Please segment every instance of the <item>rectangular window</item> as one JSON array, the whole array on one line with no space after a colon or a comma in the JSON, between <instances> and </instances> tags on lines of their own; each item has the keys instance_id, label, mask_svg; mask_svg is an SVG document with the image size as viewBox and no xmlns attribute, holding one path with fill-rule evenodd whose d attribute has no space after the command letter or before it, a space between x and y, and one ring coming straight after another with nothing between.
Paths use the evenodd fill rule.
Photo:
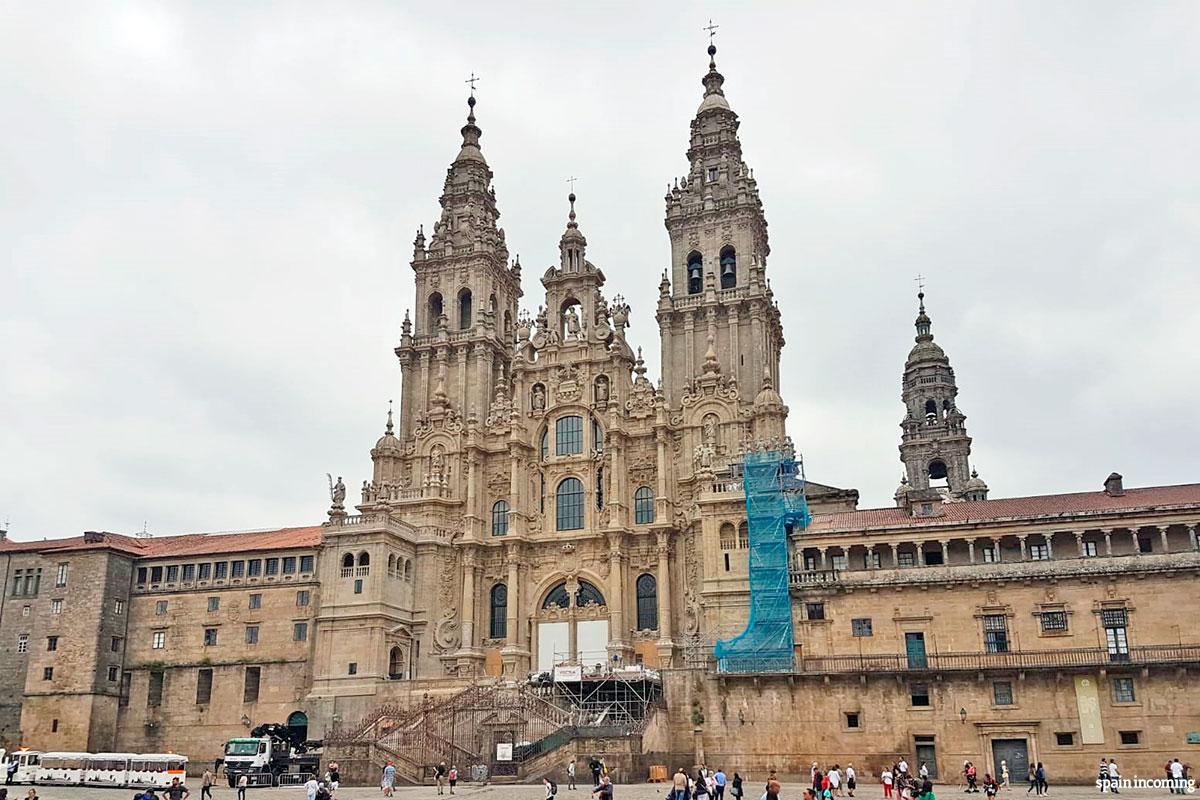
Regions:
<instances>
[{"instance_id":1,"label":"rectangular window","mask_svg":"<svg viewBox=\"0 0 1200 800\"><path fill-rule=\"evenodd\" d=\"M1108 609L1101 612L1101 620L1105 631L1106 645L1111 661L1117 662L1129 661L1129 651L1127 629L1127 612L1123 609Z\"/></svg>"},{"instance_id":2,"label":"rectangular window","mask_svg":"<svg viewBox=\"0 0 1200 800\"><path fill-rule=\"evenodd\" d=\"M26 617L30 616L31 610L31 606L25 604L22 608L22 617Z\"/></svg>"},{"instance_id":3,"label":"rectangular window","mask_svg":"<svg viewBox=\"0 0 1200 800\"><path fill-rule=\"evenodd\" d=\"M116 666L112 666L110 665L107 669L107 680L110 682L116 682L118 678L119 668Z\"/></svg>"},{"instance_id":4,"label":"rectangular window","mask_svg":"<svg viewBox=\"0 0 1200 800\"><path fill-rule=\"evenodd\" d=\"M986 653L1004 653L1009 652L1009 646L1007 634L1007 618L1003 615L984 615L983 620L983 628Z\"/></svg>"},{"instance_id":5,"label":"rectangular window","mask_svg":"<svg viewBox=\"0 0 1200 800\"><path fill-rule=\"evenodd\" d=\"M301 590L296 593L296 605L299 607L307 607L310 603L310 592L307 590Z\"/></svg>"},{"instance_id":6,"label":"rectangular window","mask_svg":"<svg viewBox=\"0 0 1200 800\"><path fill-rule=\"evenodd\" d=\"M1139 552L1144 554L1153 552L1153 540L1150 538L1138 538L1138 548Z\"/></svg>"},{"instance_id":7,"label":"rectangular window","mask_svg":"<svg viewBox=\"0 0 1200 800\"><path fill-rule=\"evenodd\" d=\"M147 582L148 574L148 569L145 567L138 567L136 575L136 584L142 585Z\"/></svg>"},{"instance_id":8,"label":"rectangular window","mask_svg":"<svg viewBox=\"0 0 1200 800\"><path fill-rule=\"evenodd\" d=\"M925 564L928 566L934 566L943 565L945 562L945 557L943 551L938 550L934 551L926 551L924 554Z\"/></svg>"},{"instance_id":9,"label":"rectangular window","mask_svg":"<svg viewBox=\"0 0 1200 800\"><path fill-rule=\"evenodd\" d=\"M233 561L231 564L231 578L235 579L244 577L245 571L245 561Z\"/></svg>"},{"instance_id":10,"label":"rectangular window","mask_svg":"<svg viewBox=\"0 0 1200 800\"><path fill-rule=\"evenodd\" d=\"M247 626L245 630L245 642L249 645L254 645L258 644L259 638L259 626L255 625Z\"/></svg>"},{"instance_id":11,"label":"rectangular window","mask_svg":"<svg viewBox=\"0 0 1200 800\"><path fill-rule=\"evenodd\" d=\"M211 596L207 598L207 609L209 613L218 611L220 607L220 598L216 596Z\"/></svg>"},{"instance_id":12,"label":"rectangular window","mask_svg":"<svg viewBox=\"0 0 1200 800\"><path fill-rule=\"evenodd\" d=\"M999 561L997 548L988 546L990 547L983 547L981 551L984 564L985 563L996 563Z\"/></svg>"},{"instance_id":13,"label":"rectangular window","mask_svg":"<svg viewBox=\"0 0 1200 800\"><path fill-rule=\"evenodd\" d=\"M856 729L860 728L860 715L856 712L848 712L844 714L845 722L845 727L849 729Z\"/></svg>"},{"instance_id":14,"label":"rectangular window","mask_svg":"<svg viewBox=\"0 0 1200 800\"><path fill-rule=\"evenodd\" d=\"M164 685L165 673L161 671L152 671L149 675L149 682L147 698L147 705L151 707L156 707L161 705Z\"/></svg>"},{"instance_id":15,"label":"rectangular window","mask_svg":"<svg viewBox=\"0 0 1200 800\"><path fill-rule=\"evenodd\" d=\"M293 556L288 556L283 558L282 563L282 572L285 574L292 574L296 572L297 559Z\"/></svg>"},{"instance_id":16,"label":"rectangular window","mask_svg":"<svg viewBox=\"0 0 1200 800\"><path fill-rule=\"evenodd\" d=\"M212 573L212 563L200 563L198 571L198 580L210 580Z\"/></svg>"},{"instance_id":17,"label":"rectangular window","mask_svg":"<svg viewBox=\"0 0 1200 800\"><path fill-rule=\"evenodd\" d=\"M354 581L353 592L355 594L361 594L363 590L363 583L362 579L357 579Z\"/></svg>"},{"instance_id":18,"label":"rectangular window","mask_svg":"<svg viewBox=\"0 0 1200 800\"><path fill-rule=\"evenodd\" d=\"M123 637L110 637L110 652L117 653L121 651L123 643Z\"/></svg>"},{"instance_id":19,"label":"rectangular window","mask_svg":"<svg viewBox=\"0 0 1200 800\"><path fill-rule=\"evenodd\" d=\"M1062 632L1068 630L1068 621L1066 611L1044 611L1039 615L1040 619L1041 628L1043 632Z\"/></svg>"},{"instance_id":20,"label":"rectangular window","mask_svg":"<svg viewBox=\"0 0 1200 800\"><path fill-rule=\"evenodd\" d=\"M169 565L166 570L166 583L174 583L178 582L179 576L179 565Z\"/></svg>"},{"instance_id":21,"label":"rectangular window","mask_svg":"<svg viewBox=\"0 0 1200 800\"><path fill-rule=\"evenodd\" d=\"M253 559L248 562L248 577L257 577L261 575L262 569L262 559Z\"/></svg>"},{"instance_id":22,"label":"rectangular window","mask_svg":"<svg viewBox=\"0 0 1200 800\"><path fill-rule=\"evenodd\" d=\"M166 631L154 631L152 634L152 649L158 650L159 649L165 649Z\"/></svg>"},{"instance_id":23,"label":"rectangular window","mask_svg":"<svg viewBox=\"0 0 1200 800\"><path fill-rule=\"evenodd\" d=\"M43 667L43 680L48 681L53 680L54 668L52 667Z\"/></svg>"},{"instance_id":24,"label":"rectangular window","mask_svg":"<svg viewBox=\"0 0 1200 800\"><path fill-rule=\"evenodd\" d=\"M196 705L201 705L208 704L211 700L213 677L213 670L210 668L204 668L197 671Z\"/></svg>"},{"instance_id":25,"label":"rectangular window","mask_svg":"<svg viewBox=\"0 0 1200 800\"><path fill-rule=\"evenodd\" d=\"M1061 746L1074 746L1074 734L1071 732L1057 732L1055 735L1056 745Z\"/></svg>"},{"instance_id":26,"label":"rectangular window","mask_svg":"<svg viewBox=\"0 0 1200 800\"><path fill-rule=\"evenodd\" d=\"M203 634L203 640L204 646L213 646L217 645L218 632L218 628L205 628Z\"/></svg>"},{"instance_id":27,"label":"rectangular window","mask_svg":"<svg viewBox=\"0 0 1200 800\"><path fill-rule=\"evenodd\" d=\"M166 615L168 608L168 601L164 600L160 600L155 602L155 615L159 616Z\"/></svg>"},{"instance_id":28,"label":"rectangular window","mask_svg":"<svg viewBox=\"0 0 1200 800\"><path fill-rule=\"evenodd\" d=\"M723 554L724 560L724 570L729 573L730 569L730 554L727 552Z\"/></svg>"},{"instance_id":29,"label":"rectangular window","mask_svg":"<svg viewBox=\"0 0 1200 800\"><path fill-rule=\"evenodd\" d=\"M910 699L912 707L926 707L931 706L928 686L924 684L914 684L910 686Z\"/></svg>"},{"instance_id":30,"label":"rectangular window","mask_svg":"<svg viewBox=\"0 0 1200 800\"><path fill-rule=\"evenodd\" d=\"M182 569L182 582L193 582L196 578L196 564L185 564Z\"/></svg>"},{"instance_id":31,"label":"rectangular window","mask_svg":"<svg viewBox=\"0 0 1200 800\"><path fill-rule=\"evenodd\" d=\"M248 608L252 610L261 608L262 602L262 595L257 593L249 595Z\"/></svg>"},{"instance_id":32,"label":"rectangular window","mask_svg":"<svg viewBox=\"0 0 1200 800\"><path fill-rule=\"evenodd\" d=\"M300 556L300 573L311 573L314 568L314 557L310 555Z\"/></svg>"},{"instance_id":33,"label":"rectangular window","mask_svg":"<svg viewBox=\"0 0 1200 800\"><path fill-rule=\"evenodd\" d=\"M279 571L279 558L269 558L265 560L265 574L269 576L277 575Z\"/></svg>"},{"instance_id":34,"label":"rectangular window","mask_svg":"<svg viewBox=\"0 0 1200 800\"><path fill-rule=\"evenodd\" d=\"M55 586L57 588L61 588L67 585L69 563L64 562L57 564Z\"/></svg>"},{"instance_id":35,"label":"rectangular window","mask_svg":"<svg viewBox=\"0 0 1200 800\"><path fill-rule=\"evenodd\" d=\"M150 568L150 580L152 584L161 583L163 578L163 567L159 566L155 566Z\"/></svg>"},{"instance_id":36,"label":"rectangular window","mask_svg":"<svg viewBox=\"0 0 1200 800\"><path fill-rule=\"evenodd\" d=\"M1136 696L1133 678L1123 677L1113 677L1111 681L1114 703L1132 703L1136 702Z\"/></svg>"},{"instance_id":37,"label":"rectangular window","mask_svg":"<svg viewBox=\"0 0 1200 800\"><path fill-rule=\"evenodd\" d=\"M1048 545L1044 544L1033 544L1029 546L1029 559L1034 561L1043 560L1047 560L1049 557Z\"/></svg>"},{"instance_id":38,"label":"rectangular window","mask_svg":"<svg viewBox=\"0 0 1200 800\"><path fill-rule=\"evenodd\" d=\"M560 456L580 454L583 452L583 419L579 416L566 416L557 420L555 428L556 442L556 455Z\"/></svg>"},{"instance_id":39,"label":"rectangular window","mask_svg":"<svg viewBox=\"0 0 1200 800\"><path fill-rule=\"evenodd\" d=\"M308 626L307 622L295 622L293 628L293 640L297 642L303 642L307 640Z\"/></svg>"},{"instance_id":40,"label":"rectangular window","mask_svg":"<svg viewBox=\"0 0 1200 800\"><path fill-rule=\"evenodd\" d=\"M18 569L14 571L13 583L11 590L11 597L21 596L23 584L23 570Z\"/></svg>"},{"instance_id":41,"label":"rectangular window","mask_svg":"<svg viewBox=\"0 0 1200 800\"><path fill-rule=\"evenodd\" d=\"M17 653L26 653L28 649L29 634L19 634L17 641Z\"/></svg>"},{"instance_id":42,"label":"rectangular window","mask_svg":"<svg viewBox=\"0 0 1200 800\"><path fill-rule=\"evenodd\" d=\"M258 701L261 672L261 668L257 666L247 666L245 670L243 701L245 703L253 703Z\"/></svg>"},{"instance_id":43,"label":"rectangular window","mask_svg":"<svg viewBox=\"0 0 1200 800\"><path fill-rule=\"evenodd\" d=\"M898 554L898 563L900 567L911 567L915 565L915 553L911 552L902 552Z\"/></svg>"},{"instance_id":44,"label":"rectangular window","mask_svg":"<svg viewBox=\"0 0 1200 800\"><path fill-rule=\"evenodd\" d=\"M804 567L805 571L816 571L818 568L818 560L816 556L812 555L804 555Z\"/></svg>"},{"instance_id":45,"label":"rectangular window","mask_svg":"<svg viewBox=\"0 0 1200 800\"><path fill-rule=\"evenodd\" d=\"M1140 731L1119 731L1120 743L1123 745L1136 745L1140 743Z\"/></svg>"},{"instance_id":46,"label":"rectangular window","mask_svg":"<svg viewBox=\"0 0 1200 800\"><path fill-rule=\"evenodd\" d=\"M47 652L53 652L57 650L59 637L57 636L48 636L47 639L47 644L46 648Z\"/></svg>"},{"instance_id":47,"label":"rectangular window","mask_svg":"<svg viewBox=\"0 0 1200 800\"><path fill-rule=\"evenodd\" d=\"M857 637L870 637L873 635L872 618L857 618L852 620L852 636Z\"/></svg>"},{"instance_id":48,"label":"rectangular window","mask_svg":"<svg viewBox=\"0 0 1200 800\"><path fill-rule=\"evenodd\" d=\"M823 602L816 602L814 603L806 603L806 618L809 620L825 620L825 608Z\"/></svg>"},{"instance_id":49,"label":"rectangular window","mask_svg":"<svg viewBox=\"0 0 1200 800\"><path fill-rule=\"evenodd\" d=\"M119 615L123 615L125 610L125 601L119 598L114 600L114 614Z\"/></svg>"},{"instance_id":50,"label":"rectangular window","mask_svg":"<svg viewBox=\"0 0 1200 800\"><path fill-rule=\"evenodd\" d=\"M880 569L882 563L881 554L872 552L873 553L864 553L863 558L863 565L864 569Z\"/></svg>"},{"instance_id":51,"label":"rectangular window","mask_svg":"<svg viewBox=\"0 0 1200 800\"><path fill-rule=\"evenodd\" d=\"M1097 542L1093 541L1085 541L1083 544L1083 555L1086 557L1096 557L1098 554Z\"/></svg>"},{"instance_id":52,"label":"rectangular window","mask_svg":"<svg viewBox=\"0 0 1200 800\"><path fill-rule=\"evenodd\" d=\"M998 706L1005 705L1010 705L1014 704L1012 682L993 682L993 703Z\"/></svg>"},{"instance_id":53,"label":"rectangular window","mask_svg":"<svg viewBox=\"0 0 1200 800\"><path fill-rule=\"evenodd\" d=\"M63 601L60 599L53 599L51 602L51 615L59 615L62 613Z\"/></svg>"},{"instance_id":54,"label":"rectangular window","mask_svg":"<svg viewBox=\"0 0 1200 800\"><path fill-rule=\"evenodd\" d=\"M214 579L219 580L227 579L228 573L228 562L216 562L214 565Z\"/></svg>"},{"instance_id":55,"label":"rectangular window","mask_svg":"<svg viewBox=\"0 0 1200 800\"><path fill-rule=\"evenodd\" d=\"M356 662L350 662L348 665L348 675L356 675L358 666Z\"/></svg>"},{"instance_id":56,"label":"rectangular window","mask_svg":"<svg viewBox=\"0 0 1200 800\"><path fill-rule=\"evenodd\" d=\"M846 555L833 555L830 559L830 565L833 570L840 571L847 571L848 567L848 559Z\"/></svg>"}]
</instances>

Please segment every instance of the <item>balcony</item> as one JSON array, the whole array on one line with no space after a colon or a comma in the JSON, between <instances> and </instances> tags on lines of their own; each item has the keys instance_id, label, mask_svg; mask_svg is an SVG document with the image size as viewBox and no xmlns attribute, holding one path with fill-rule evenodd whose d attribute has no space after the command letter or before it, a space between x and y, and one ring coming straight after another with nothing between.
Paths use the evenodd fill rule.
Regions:
<instances>
[{"instance_id":1,"label":"balcony","mask_svg":"<svg viewBox=\"0 0 1200 800\"><path fill-rule=\"evenodd\" d=\"M369 566L359 566L355 567L341 567L340 574L342 578L359 577L365 577L369 576Z\"/></svg>"},{"instance_id":2,"label":"balcony","mask_svg":"<svg viewBox=\"0 0 1200 800\"><path fill-rule=\"evenodd\" d=\"M1013 651L1001 653L930 653L923 656L899 654L828 656L804 657L797 660L797 672L803 674L909 673L1004 671L1086 668L1093 669L1110 667L1200 664L1200 645L1151 645L1131 648L1125 653L1111 653L1101 648L1078 648L1038 651Z\"/></svg>"}]
</instances>

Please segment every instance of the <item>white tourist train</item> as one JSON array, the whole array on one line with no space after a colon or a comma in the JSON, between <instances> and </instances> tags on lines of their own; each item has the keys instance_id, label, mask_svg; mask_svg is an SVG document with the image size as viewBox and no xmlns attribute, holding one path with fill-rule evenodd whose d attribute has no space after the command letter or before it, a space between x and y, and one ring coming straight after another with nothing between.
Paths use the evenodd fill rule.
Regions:
<instances>
[{"instance_id":1,"label":"white tourist train","mask_svg":"<svg viewBox=\"0 0 1200 800\"><path fill-rule=\"evenodd\" d=\"M167 787L175 777L182 782L186 779L187 757L177 754L162 754L43 752L30 750L17 750L2 755L3 774L7 774L10 764L16 762L13 783L30 783L52 785L85 785L101 787Z\"/></svg>"}]
</instances>

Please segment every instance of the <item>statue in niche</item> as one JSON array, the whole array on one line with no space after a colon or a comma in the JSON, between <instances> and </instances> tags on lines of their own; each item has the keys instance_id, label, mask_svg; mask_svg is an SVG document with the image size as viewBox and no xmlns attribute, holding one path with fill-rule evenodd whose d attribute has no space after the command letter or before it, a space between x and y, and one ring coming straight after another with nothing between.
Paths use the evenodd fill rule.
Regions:
<instances>
[{"instance_id":1,"label":"statue in niche","mask_svg":"<svg viewBox=\"0 0 1200 800\"><path fill-rule=\"evenodd\" d=\"M607 376L602 375L596 378L594 387L595 401L598 403L604 403L608 401L609 397L609 384Z\"/></svg>"},{"instance_id":2,"label":"statue in niche","mask_svg":"<svg viewBox=\"0 0 1200 800\"><path fill-rule=\"evenodd\" d=\"M715 414L707 414L702 421L702 441L704 445L714 452L718 449L718 419Z\"/></svg>"},{"instance_id":3,"label":"statue in niche","mask_svg":"<svg viewBox=\"0 0 1200 800\"><path fill-rule=\"evenodd\" d=\"M564 313L564 317L566 334L566 338L571 339L578 339L580 332L580 321L574 306L569 306Z\"/></svg>"},{"instance_id":4,"label":"statue in niche","mask_svg":"<svg viewBox=\"0 0 1200 800\"><path fill-rule=\"evenodd\" d=\"M532 410L536 412L544 411L546 407L546 397L545 390L541 384L535 384L532 390L531 403Z\"/></svg>"}]
</instances>

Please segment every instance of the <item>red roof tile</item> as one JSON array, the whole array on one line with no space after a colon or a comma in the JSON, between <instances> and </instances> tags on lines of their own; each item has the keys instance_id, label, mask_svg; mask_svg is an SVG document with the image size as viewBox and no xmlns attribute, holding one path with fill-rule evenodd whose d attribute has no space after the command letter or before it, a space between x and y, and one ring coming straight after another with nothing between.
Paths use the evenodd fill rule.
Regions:
<instances>
[{"instance_id":1,"label":"red roof tile","mask_svg":"<svg viewBox=\"0 0 1200 800\"><path fill-rule=\"evenodd\" d=\"M905 509L893 507L814 515L809 531L827 531L929 525L952 523L975 523L1015 519L1087 516L1161 507L1200 506L1200 483L1127 489L1123 495L1111 496L1102 491L1009 498L970 502L942 503L938 516L912 517Z\"/></svg>"},{"instance_id":2,"label":"red roof tile","mask_svg":"<svg viewBox=\"0 0 1200 800\"><path fill-rule=\"evenodd\" d=\"M270 530L231 533L189 534L162 537L136 538L120 534L104 532L100 541L89 541L83 536L41 541L0 541L0 554L33 553L56 553L89 550L109 549L140 558L167 558L209 554L313 548L321 545L323 538L321 525Z\"/></svg>"}]
</instances>

